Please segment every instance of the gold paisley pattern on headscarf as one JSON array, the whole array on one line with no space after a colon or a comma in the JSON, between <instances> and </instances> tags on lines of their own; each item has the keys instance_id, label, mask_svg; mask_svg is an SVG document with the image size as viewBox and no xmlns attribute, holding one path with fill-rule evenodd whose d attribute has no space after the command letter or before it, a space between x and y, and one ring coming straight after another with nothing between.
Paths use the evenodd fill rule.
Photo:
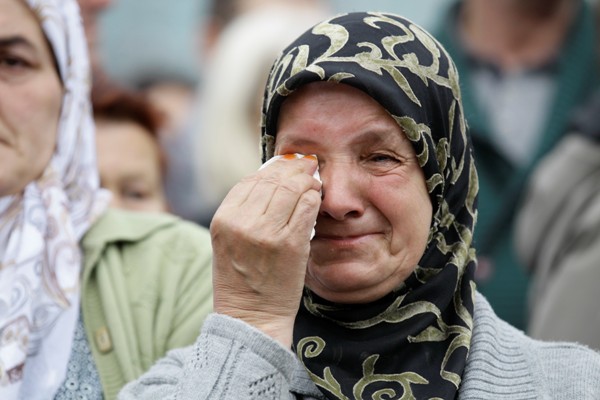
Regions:
<instances>
[{"instance_id":1,"label":"gold paisley pattern on headscarf","mask_svg":"<svg viewBox=\"0 0 600 400\"><path fill-rule=\"evenodd\" d=\"M63 86L63 96L55 150L41 177L27 185L21 194L0 197L0 317L0 398L4 400L52 398L65 377L75 327L79 314L79 283L82 258L78 242L108 204L108 194L100 189L95 154L94 130L89 96L90 76L86 43L76 0L16 0L28 5L40 22L45 36L50 44Z\"/></svg>"},{"instance_id":2,"label":"gold paisley pattern on headscarf","mask_svg":"<svg viewBox=\"0 0 600 400\"><path fill-rule=\"evenodd\" d=\"M400 16L378 13L352 13L335 17L312 28L284 50L273 66L269 76L263 106L263 161L272 157L279 111L284 98L304 84L317 81L331 81L350 85L363 91L381 104L402 128L414 147L420 165L424 172L434 212L427 248L413 274L399 287L383 298L369 304L345 305L328 302L306 289L295 324L294 345L297 355L320 390L330 399L454 399L457 395L468 356L473 325L475 252L472 245L478 187L470 143L463 115L457 71L449 56L436 40L418 26Z\"/></svg>"}]
</instances>

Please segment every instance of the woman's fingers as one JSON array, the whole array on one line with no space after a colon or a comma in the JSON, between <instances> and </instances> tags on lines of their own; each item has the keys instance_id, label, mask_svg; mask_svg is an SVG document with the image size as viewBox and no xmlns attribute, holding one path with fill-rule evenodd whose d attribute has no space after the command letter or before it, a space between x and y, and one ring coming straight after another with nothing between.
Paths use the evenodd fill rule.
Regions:
<instances>
[{"instance_id":1,"label":"woman's fingers","mask_svg":"<svg viewBox=\"0 0 600 400\"><path fill-rule=\"evenodd\" d=\"M288 227L291 231L295 231L299 234L308 234L308 240L312 239L311 233L314 228L321 202L321 195L319 190L309 190L301 196L288 222Z\"/></svg>"},{"instance_id":2,"label":"woman's fingers","mask_svg":"<svg viewBox=\"0 0 600 400\"><path fill-rule=\"evenodd\" d=\"M275 231L280 231L286 227L300 198L309 190L320 190L320 183L312 175L317 166L314 159L280 159L255 174L252 178L254 182L244 201L239 202L238 206L246 216L259 218L263 220L260 225L268 225Z\"/></svg>"},{"instance_id":3,"label":"woman's fingers","mask_svg":"<svg viewBox=\"0 0 600 400\"><path fill-rule=\"evenodd\" d=\"M316 180L311 176L307 174L302 174L295 176L287 181L280 184L273 195L265 212L265 217L272 221L274 228L280 230L287 229L293 217L298 211L299 206L304 207L308 204L305 198L309 192L313 192L317 201L311 203L318 212L320 200L319 190L315 186ZM316 212L312 221L308 221L307 225L312 227L316 219Z\"/></svg>"}]
</instances>

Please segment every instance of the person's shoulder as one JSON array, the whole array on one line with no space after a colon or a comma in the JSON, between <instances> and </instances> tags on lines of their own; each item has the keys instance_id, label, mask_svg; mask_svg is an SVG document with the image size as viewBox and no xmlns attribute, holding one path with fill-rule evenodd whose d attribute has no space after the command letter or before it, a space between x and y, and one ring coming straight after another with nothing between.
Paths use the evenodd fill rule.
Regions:
<instances>
[{"instance_id":1,"label":"person's shoulder","mask_svg":"<svg viewBox=\"0 0 600 400\"><path fill-rule=\"evenodd\" d=\"M523 349L531 364L535 381L540 387L547 388L546 392L558 398L600 399L600 353L584 345L568 342L547 342L529 338Z\"/></svg>"},{"instance_id":2,"label":"person's shoulder","mask_svg":"<svg viewBox=\"0 0 600 400\"><path fill-rule=\"evenodd\" d=\"M119 269L124 271L133 281L142 274L145 279L155 279L159 275L161 280L178 281L188 281L197 287L200 280L206 287L206 292L210 292L210 287L212 268L212 250L210 234L207 229L169 214L131 212L111 209L98 220L82 240L85 262L85 270L89 273L94 269L109 265L120 265Z\"/></svg>"},{"instance_id":3,"label":"person's shoulder","mask_svg":"<svg viewBox=\"0 0 600 400\"><path fill-rule=\"evenodd\" d=\"M90 247L101 246L113 242L176 241L191 242L197 245L210 244L210 235L207 229L196 224L182 219L174 215L166 213L157 213L137 212L115 209L108 209L95 223L87 233L83 240L84 247Z\"/></svg>"},{"instance_id":4,"label":"person's shoulder","mask_svg":"<svg viewBox=\"0 0 600 400\"><path fill-rule=\"evenodd\" d=\"M511 396L502 398L545 398L551 396L557 398L600 399L600 354L585 346L574 343L558 342L546 342L530 338L526 334L497 317L486 299L478 293L475 301L474 326L469 357L461 391L468 398L492 393L499 396L511 392Z\"/></svg>"}]
</instances>

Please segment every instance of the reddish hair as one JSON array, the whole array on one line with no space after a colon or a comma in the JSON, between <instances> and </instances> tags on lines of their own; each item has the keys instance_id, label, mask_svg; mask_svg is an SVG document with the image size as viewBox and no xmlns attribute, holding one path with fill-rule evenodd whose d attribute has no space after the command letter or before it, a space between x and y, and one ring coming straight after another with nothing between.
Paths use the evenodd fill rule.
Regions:
<instances>
[{"instance_id":1,"label":"reddish hair","mask_svg":"<svg viewBox=\"0 0 600 400\"><path fill-rule=\"evenodd\" d=\"M95 119L105 119L111 121L133 122L143 127L158 147L160 167L163 174L166 172L167 160L166 155L162 148L160 141L160 130L163 126L165 122L165 117L141 92L137 92L120 87L113 84L93 85L91 97L93 110Z\"/></svg>"}]
</instances>

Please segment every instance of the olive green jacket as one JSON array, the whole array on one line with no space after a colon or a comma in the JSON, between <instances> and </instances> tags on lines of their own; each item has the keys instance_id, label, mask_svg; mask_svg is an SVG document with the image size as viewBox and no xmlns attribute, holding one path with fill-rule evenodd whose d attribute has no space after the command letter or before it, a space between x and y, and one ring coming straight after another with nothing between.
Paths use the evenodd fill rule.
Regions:
<instances>
[{"instance_id":1,"label":"olive green jacket","mask_svg":"<svg viewBox=\"0 0 600 400\"><path fill-rule=\"evenodd\" d=\"M138 213L110 210L88 231L82 241L84 263L81 306L85 329L99 374L106 399L113 399L122 386L141 375L169 350L193 343L198 335L202 323L206 315L212 311L212 281L211 272L212 254L209 235L206 230L170 215Z\"/></svg>"}]
</instances>

